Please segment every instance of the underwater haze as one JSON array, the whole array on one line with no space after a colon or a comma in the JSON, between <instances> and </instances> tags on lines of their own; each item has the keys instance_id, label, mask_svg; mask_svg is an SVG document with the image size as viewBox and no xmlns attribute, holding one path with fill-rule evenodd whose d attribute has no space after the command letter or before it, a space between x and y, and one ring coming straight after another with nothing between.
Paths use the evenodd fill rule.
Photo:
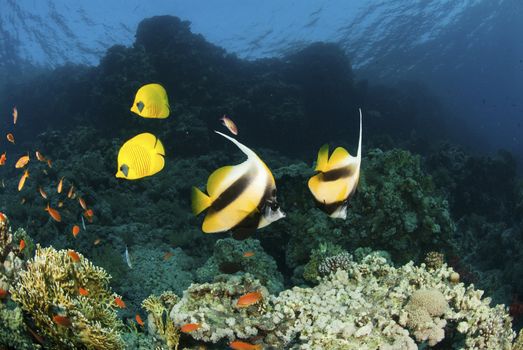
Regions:
<instances>
[{"instance_id":1,"label":"underwater haze","mask_svg":"<svg viewBox=\"0 0 523 350\"><path fill-rule=\"evenodd\" d=\"M432 349L523 349L523 180L521 176L523 104L523 2L516 0L250 1L119 1L0 0L0 275L0 349Z\"/></svg>"}]
</instances>

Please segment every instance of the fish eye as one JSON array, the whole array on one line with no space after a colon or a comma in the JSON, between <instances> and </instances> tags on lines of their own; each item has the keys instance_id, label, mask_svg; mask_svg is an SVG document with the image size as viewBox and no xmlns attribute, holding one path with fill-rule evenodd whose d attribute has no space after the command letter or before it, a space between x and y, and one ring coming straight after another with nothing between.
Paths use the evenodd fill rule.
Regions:
<instances>
[{"instance_id":1,"label":"fish eye","mask_svg":"<svg viewBox=\"0 0 523 350\"><path fill-rule=\"evenodd\" d=\"M271 204L270 202L270 206L271 210L275 211L278 210L279 206L280 205L276 202L272 202Z\"/></svg>"},{"instance_id":2,"label":"fish eye","mask_svg":"<svg viewBox=\"0 0 523 350\"><path fill-rule=\"evenodd\" d=\"M140 101L136 103L136 105L139 111L140 111L141 113L144 108L144 103L141 101Z\"/></svg>"}]
</instances>

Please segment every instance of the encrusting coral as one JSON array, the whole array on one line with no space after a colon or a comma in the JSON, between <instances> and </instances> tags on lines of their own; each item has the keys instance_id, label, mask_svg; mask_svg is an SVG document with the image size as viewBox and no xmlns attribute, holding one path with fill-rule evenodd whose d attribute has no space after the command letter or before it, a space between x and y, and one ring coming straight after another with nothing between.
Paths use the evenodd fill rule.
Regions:
<instances>
[{"instance_id":1,"label":"encrusting coral","mask_svg":"<svg viewBox=\"0 0 523 350\"><path fill-rule=\"evenodd\" d=\"M22 309L29 315L40 332L45 336L48 345L54 348L81 349L122 349L124 345L119 334L123 324L117 317L114 300L117 295L112 292L109 286L110 277L102 268L96 267L80 254L76 253L79 260L75 261L70 251L37 246L34 258L27 262L26 270L22 271L18 280L12 291L12 299L21 305ZM79 288L83 288L83 294Z\"/></svg>"},{"instance_id":2,"label":"encrusting coral","mask_svg":"<svg viewBox=\"0 0 523 350\"><path fill-rule=\"evenodd\" d=\"M173 321L168 315L170 310L176 303L179 299L174 293L167 291L158 296L152 295L150 296L142 302L142 306L148 313L148 331L169 349L178 349L179 338L180 336L180 331Z\"/></svg>"},{"instance_id":3,"label":"encrusting coral","mask_svg":"<svg viewBox=\"0 0 523 350\"><path fill-rule=\"evenodd\" d=\"M171 316L176 324L199 323L200 328L189 334L196 339L216 343L225 338L231 340L239 338L247 340L257 337L256 342L269 348L284 349L367 349L413 350L424 344L431 346L443 344L445 348L458 349L511 349L515 334L512 330L510 317L502 305L491 307L489 298L482 298L482 292L464 284L450 281L453 270L444 264L436 269L427 269L425 265L416 266L411 262L396 269L379 253L370 253L357 262L352 258L346 266L323 278L315 288L294 287L275 296L267 296L265 292L261 304L248 310L238 310L233 304L240 294L260 288L256 281L248 277L231 276L228 280L211 284L192 285L181 300L172 309Z\"/></svg>"}]
</instances>

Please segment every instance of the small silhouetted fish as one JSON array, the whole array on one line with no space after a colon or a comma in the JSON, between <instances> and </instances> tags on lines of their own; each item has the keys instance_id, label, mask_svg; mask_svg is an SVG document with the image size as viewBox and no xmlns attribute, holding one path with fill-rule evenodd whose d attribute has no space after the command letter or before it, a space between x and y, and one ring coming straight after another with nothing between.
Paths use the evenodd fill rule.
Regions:
<instances>
[{"instance_id":1,"label":"small silhouetted fish","mask_svg":"<svg viewBox=\"0 0 523 350\"><path fill-rule=\"evenodd\" d=\"M242 266L238 263L234 262L224 262L219 266L219 270L223 273L228 274L233 274L237 272L242 270Z\"/></svg>"}]
</instances>

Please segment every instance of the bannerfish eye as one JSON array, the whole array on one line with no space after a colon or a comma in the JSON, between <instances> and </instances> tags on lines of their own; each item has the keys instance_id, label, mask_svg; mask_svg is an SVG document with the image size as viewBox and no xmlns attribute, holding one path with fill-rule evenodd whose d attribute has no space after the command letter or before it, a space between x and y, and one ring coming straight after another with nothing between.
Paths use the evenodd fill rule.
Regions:
<instances>
[{"instance_id":1,"label":"bannerfish eye","mask_svg":"<svg viewBox=\"0 0 523 350\"><path fill-rule=\"evenodd\" d=\"M280 205L276 202L272 202L271 204L270 202L270 206L271 210L275 211L278 210L279 206Z\"/></svg>"},{"instance_id":2,"label":"bannerfish eye","mask_svg":"<svg viewBox=\"0 0 523 350\"><path fill-rule=\"evenodd\" d=\"M139 101L136 105L140 113L141 111L142 113L142 111L144 108L144 103L141 101Z\"/></svg>"},{"instance_id":3,"label":"bannerfish eye","mask_svg":"<svg viewBox=\"0 0 523 350\"><path fill-rule=\"evenodd\" d=\"M128 176L129 170L129 166L125 165L127 164L122 164L120 168L120 170L124 175L126 177Z\"/></svg>"}]
</instances>

